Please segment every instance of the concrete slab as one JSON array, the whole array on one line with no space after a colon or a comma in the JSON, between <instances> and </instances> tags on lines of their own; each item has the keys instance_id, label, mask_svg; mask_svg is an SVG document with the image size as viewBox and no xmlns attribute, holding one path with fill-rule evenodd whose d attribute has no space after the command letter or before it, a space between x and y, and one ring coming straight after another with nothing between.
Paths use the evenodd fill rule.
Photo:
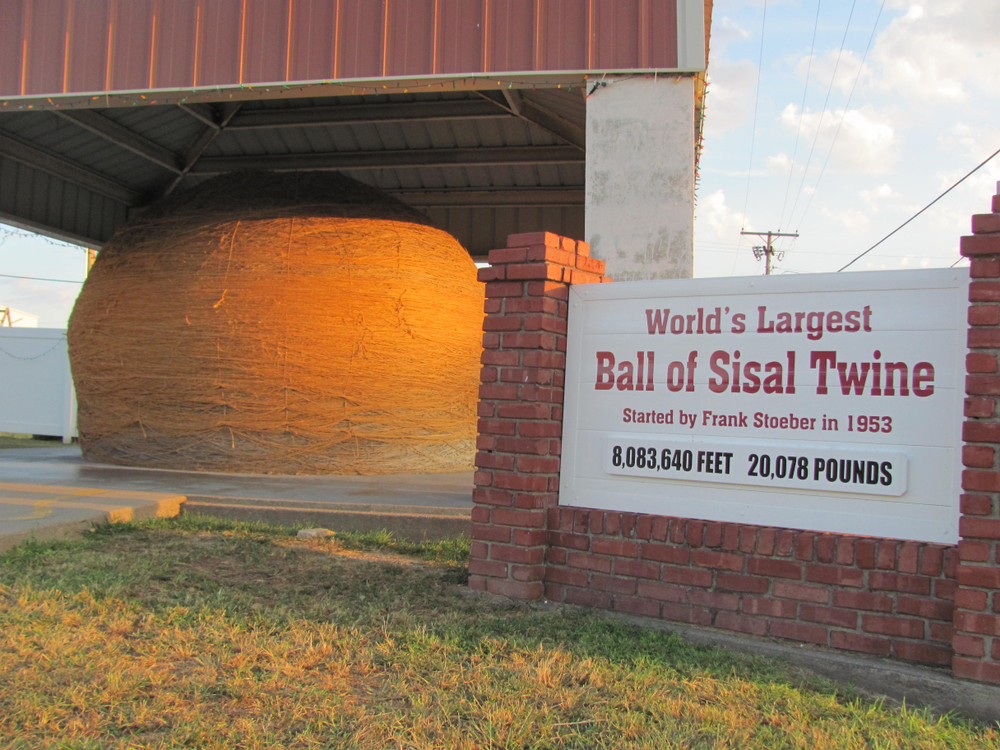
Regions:
<instances>
[{"instance_id":1,"label":"concrete slab","mask_svg":"<svg viewBox=\"0 0 1000 750\"><path fill-rule=\"evenodd\" d=\"M45 540L69 537L86 531L92 524L120 522L151 517L172 517L178 515L185 498L181 495L173 494L20 483L0 482L0 553L8 550L28 539Z\"/></svg>"},{"instance_id":2,"label":"concrete slab","mask_svg":"<svg viewBox=\"0 0 1000 750\"><path fill-rule=\"evenodd\" d=\"M56 488L178 495L186 497L185 512L251 521L322 526L349 531L369 531L385 528L406 539L443 538L469 532L472 504L473 472L430 474L356 476L289 476L185 472L84 463L77 445L42 448L0 450L0 482L30 484ZM41 519L37 519L39 528L48 525Z\"/></svg>"}]
</instances>

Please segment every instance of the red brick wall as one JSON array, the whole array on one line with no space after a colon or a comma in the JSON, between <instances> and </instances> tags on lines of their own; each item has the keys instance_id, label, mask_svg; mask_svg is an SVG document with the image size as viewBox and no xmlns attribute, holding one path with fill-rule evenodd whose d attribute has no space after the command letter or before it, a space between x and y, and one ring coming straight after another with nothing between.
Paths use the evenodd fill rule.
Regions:
<instances>
[{"instance_id":1,"label":"red brick wall","mask_svg":"<svg viewBox=\"0 0 1000 750\"><path fill-rule=\"evenodd\" d=\"M973 216L973 235L961 238L961 253L971 259L971 272L967 369L963 460L966 467L963 477L962 511L957 578L960 585L956 600L953 672L958 676L1000 684L1000 558L1000 501L1000 468L997 463L997 446L1000 441L1000 416L997 409L997 398L1000 393L1000 377L997 358L1000 353L1000 240L1000 199L1000 195L992 197L992 213Z\"/></svg>"},{"instance_id":2,"label":"red brick wall","mask_svg":"<svg viewBox=\"0 0 1000 750\"><path fill-rule=\"evenodd\" d=\"M993 198L993 213L973 217L973 236L962 238L962 254L972 258L970 295L963 489L959 547L574 508L558 504L568 285L606 281L603 263L590 258L588 245L547 233L510 236L508 247L490 252L491 267L479 273L486 286L484 341L470 586L523 599L548 599L938 665L951 664L956 676L1000 684L1000 413L1000 198Z\"/></svg>"},{"instance_id":3,"label":"red brick wall","mask_svg":"<svg viewBox=\"0 0 1000 750\"><path fill-rule=\"evenodd\" d=\"M568 285L606 281L603 262L590 258L588 244L544 232L509 236L508 247L489 252L491 267L480 270L478 279L485 282L485 312L479 412L479 435L477 447L469 586L527 600L542 596L547 542L546 511L557 503L562 429L562 409L565 366Z\"/></svg>"},{"instance_id":4,"label":"red brick wall","mask_svg":"<svg viewBox=\"0 0 1000 750\"><path fill-rule=\"evenodd\" d=\"M550 508L545 594L548 599L763 636L770 636L938 665L950 664L956 556L955 547L646 515L600 511L561 506Z\"/></svg>"}]
</instances>

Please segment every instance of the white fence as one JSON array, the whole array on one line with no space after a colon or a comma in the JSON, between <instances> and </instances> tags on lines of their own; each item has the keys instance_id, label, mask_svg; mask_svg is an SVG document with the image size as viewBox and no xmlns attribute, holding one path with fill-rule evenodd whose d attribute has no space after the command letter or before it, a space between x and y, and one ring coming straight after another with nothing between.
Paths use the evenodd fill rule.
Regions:
<instances>
[{"instance_id":1,"label":"white fence","mask_svg":"<svg viewBox=\"0 0 1000 750\"><path fill-rule=\"evenodd\" d=\"M61 437L67 443L77 435L76 420L76 401L70 370L67 349L66 331L62 329L24 328L0 328L0 432L23 433Z\"/></svg>"}]
</instances>

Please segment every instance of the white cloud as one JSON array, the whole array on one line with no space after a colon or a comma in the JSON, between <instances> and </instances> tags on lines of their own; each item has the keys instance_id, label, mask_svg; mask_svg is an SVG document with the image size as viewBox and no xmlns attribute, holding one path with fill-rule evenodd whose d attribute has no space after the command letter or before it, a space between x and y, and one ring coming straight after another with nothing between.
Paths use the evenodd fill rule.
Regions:
<instances>
[{"instance_id":1,"label":"white cloud","mask_svg":"<svg viewBox=\"0 0 1000 750\"><path fill-rule=\"evenodd\" d=\"M811 142L819 128L810 174L817 174L833 144L831 165L836 168L871 174L883 173L895 163L895 130L884 116L877 114L869 107L845 111L841 109L817 112L806 109L801 118L801 134ZM799 109L795 104L788 104L780 115L780 121L793 133L799 128Z\"/></svg>"},{"instance_id":2,"label":"white cloud","mask_svg":"<svg viewBox=\"0 0 1000 750\"><path fill-rule=\"evenodd\" d=\"M869 228L871 223L866 213L856 209L850 209L838 212L834 212L824 207L822 210L823 215L835 221L840 224L849 232L853 234L860 234L866 232Z\"/></svg>"},{"instance_id":3,"label":"white cloud","mask_svg":"<svg viewBox=\"0 0 1000 750\"><path fill-rule=\"evenodd\" d=\"M39 316L39 327L64 328L81 286L74 284L58 284L21 280L7 279L0 281L0 306L9 306L20 311Z\"/></svg>"},{"instance_id":4,"label":"white cloud","mask_svg":"<svg viewBox=\"0 0 1000 750\"><path fill-rule=\"evenodd\" d=\"M838 50L829 50L822 55L806 56L801 58L795 65L796 73L804 82L808 73L811 88L823 90L829 87L833 78L833 88L845 95L849 94L862 67L861 56L853 51L844 49L840 54L840 58L838 63ZM868 74L870 70L869 66L865 63L863 73Z\"/></svg>"},{"instance_id":5,"label":"white cloud","mask_svg":"<svg viewBox=\"0 0 1000 750\"><path fill-rule=\"evenodd\" d=\"M900 0L891 3L889 7L908 10L903 16L894 19L876 39L871 54L872 67L871 86L876 89L925 100L948 101L964 100L977 92L993 95L1000 94L1000 78L993 73L1000 68L1000 4L992 0L934 0L923 5L911 4Z\"/></svg>"},{"instance_id":6,"label":"white cloud","mask_svg":"<svg viewBox=\"0 0 1000 750\"><path fill-rule=\"evenodd\" d=\"M750 32L742 27L730 17L724 16L720 18L713 18L709 44L711 53L714 58L723 54L726 48L731 42L747 40L751 36Z\"/></svg>"},{"instance_id":7,"label":"white cloud","mask_svg":"<svg viewBox=\"0 0 1000 750\"><path fill-rule=\"evenodd\" d=\"M766 160L767 172L774 175L787 175L791 165L791 158L783 152L773 156L768 156Z\"/></svg>"},{"instance_id":8,"label":"white cloud","mask_svg":"<svg viewBox=\"0 0 1000 750\"><path fill-rule=\"evenodd\" d=\"M0 273L8 275L0 278L0 306L9 306L24 312L39 316L39 327L64 328L82 284L47 281L37 279L82 279L85 266L85 254L82 248L51 240L0 225ZM9 278L9 276L26 276L35 278Z\"/></svg>"},{"instance_id":9,"label":"white cloud","mask_svg":"<svg viewBox=\"0 0 1000 750\"><path fill-rule=\"evenodd\" d=\"M757 68L754 63L746 59L734 62L726 60L718 60L714 59L709 67L705 122L706 139L718 134L737 129L752 118L754 106L754 98L757 80Z\"/></svg>"},{"instance_id":10,"label":"white cloud","mask_svg":"<svg viewBox=\"0 0 1000 750\"><path fill-rule=\"evenodd\" d=\"M877 212L888 202L893 201L897 201L903 197L901 194L893 190L886 182L870 190L863 190L859 192L859 196L866 204L869 210L873 212Z\"/></svg>"},{"instance_id":11,"label":"white cloud","mask_svg":"<svg viewBox=\"0 0 1000 750\"><path fill-rule=\"evenodd\" d=\"M721 188L706 196L699 197L697 211L696 241L725 242L739 241L739 233L743 227L750 231L753 227L746 221L742 213L731 210L727 205L725 193Z\"/></svg>"},{"instance_id":12,"label":"white cloud","mask_svg":"<svg viewBox=\"0 0 1000 750\"><path fill-rule=\"evenodd\" d=\"M919 257L911 255L907 255L899 260L898 267L903 268L930 268L930 259L926 257Z\"/></svg>"}]
</instances>

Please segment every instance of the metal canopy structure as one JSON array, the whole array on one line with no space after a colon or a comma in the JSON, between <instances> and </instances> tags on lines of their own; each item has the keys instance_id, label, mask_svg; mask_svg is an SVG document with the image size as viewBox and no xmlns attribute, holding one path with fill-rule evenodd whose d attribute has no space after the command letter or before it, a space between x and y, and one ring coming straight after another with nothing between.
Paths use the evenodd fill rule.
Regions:
<instances>
[{"instance_id":1,"label":"metal canopy structure","mask_svg":"<svg viewBox=\"0 0 1000 750\"><path fill-rule=\"evenodd\" d=\"M582 239L584 225L587 91L609 75L697 73L704 70L704 0L384 0L380 2L299 0L179 0L124 3L112 0L10 0L0 30L0 221L97 248L132 214L170 193L186 190L221 172L253 170L337 170L400 197L458 238L475 257L503 244L507 234L543 229Z\"/></svg>"},{"instance_id":2,"label":"metal canopy structure","mask_svg":"<svg viewBox=\"0 0 1000 750\"><path fill-rule=\"evenodd\" d=\"M388 192L426 213L472 251L484 252L514 232L541 226L582 237L584 192L584 102L582 93L556 89L523 94L521 101L548 116L544 126L514 112L503 96L491 91L268 100L231 103L149 105L144 107L0 112L0 220L99 248L131 212L173 192L186 189L222 172L253 170L339 170Z\"/></svg>"}]
</instances>

